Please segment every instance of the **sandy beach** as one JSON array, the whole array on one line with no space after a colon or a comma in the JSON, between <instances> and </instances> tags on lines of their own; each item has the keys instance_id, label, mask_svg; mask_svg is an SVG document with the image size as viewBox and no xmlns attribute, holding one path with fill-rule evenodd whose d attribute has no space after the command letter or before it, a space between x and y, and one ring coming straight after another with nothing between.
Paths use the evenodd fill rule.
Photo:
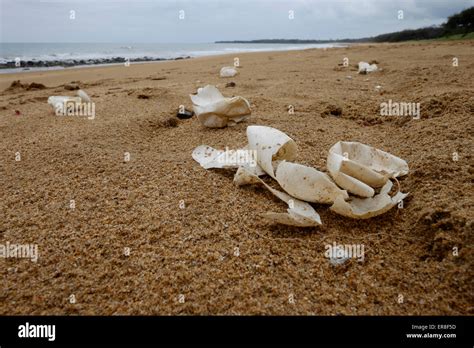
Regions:
<instances>
[{"instance_id":1,"label":"sandy beach","mask_svg":"<svg viewBox=\"0 0 474 348\"><path fill-rule=\"evenodd\" d=\"M350 47L281 52L244 53L164 62L10 74L0 74L0 243L37 244L39 260L9 258L1 259L0 314L133 315L207 314L228 315L474 315L473 188L474 40L463 41L360 45ZM190 157L194 148L203 143L221 149L246 145L245 128L254 124L275 127L290 135L299 146L298 162L325 171L328 149L339 140L359 141L406 159L411 171L399 182L408 195L402 208L397 207L380 216L367 220L352 220L332 213L325 205L313 204L324 224L317 228L300 228L271 224L259 215L269 211L286 211L286 205L260 186L237 187L232 183L233 171L204 169ZM241 96L249 100L253 112L250 119L233 127L211 129L202 127L196 118L178 120L175 115L180 104L191 110L190 94L207 84L216 85L225 96ZM75 81L96 103L96 118L56 116L47 101L50 95L76 95L63 85ZM364 244L365 261L352 260L339 267L332 266L324 254L326 244ZM388 101L420 103L422 116L417 120L407 116L380 116L380 104ZM236 56L241 62L238 76L227 79L219 78L220 67L232 65ZM358 61L376 61L381 70L367 75L357 74ZM46 85L45 89L8 88L15 80ZM233 89L224 87L230 80L237 84ZM347 56L349 67L340 65Z\"/></svg>"}]
</instances>

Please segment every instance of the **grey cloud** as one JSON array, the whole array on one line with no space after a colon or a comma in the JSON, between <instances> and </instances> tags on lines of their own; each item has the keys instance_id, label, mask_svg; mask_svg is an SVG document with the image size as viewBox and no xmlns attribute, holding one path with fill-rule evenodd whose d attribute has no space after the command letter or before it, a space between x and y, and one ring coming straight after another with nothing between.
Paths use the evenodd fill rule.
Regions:
<instances>
[{"instance_id":1,"label":"grey cloud","mask_svg":"<svg viewBox=\"0 0 474 348\"><path fill-rule=\"evenodd\" d=\"M177 0L143 0L139 1L113 0L78 1L64 0L0 0L1 12L1 40L9 42L212 42L216 40L223 40L269 38L313 38L318 39L333 38L350 38L370 36L393 31L442 23L446 17L463 9L474 5L474 0L264 0ZM397 10L403 10L405 15L404 20L397 20ZM178 19L179 10L184 10L186 18L182 20ZM76 20L69 19L70 10L76 11ZM296 17L290 21L287 13L292 9Z\"/></svg>"}]
</instances>

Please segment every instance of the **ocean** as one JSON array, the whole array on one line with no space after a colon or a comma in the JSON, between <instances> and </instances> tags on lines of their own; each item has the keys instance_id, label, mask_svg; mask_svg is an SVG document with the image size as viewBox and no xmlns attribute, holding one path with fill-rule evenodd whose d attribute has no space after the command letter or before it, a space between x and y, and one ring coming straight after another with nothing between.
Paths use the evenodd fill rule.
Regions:
<instances>
[{"instance_id":1,"label":"ocean","mask_svg":"<svg viewBox=\"0 0 474 348\"><path fill-rule=\"evenodd\" d=\"M0 43L0 73L21 72L56 69L62 69L73 66L84 66L96 64L122 64L127 61L134 62L152 61L205 56L247 52L294 50L314 48L324 48L344 46L344 44L253 44L195 43L190 44L176 43L143 43L137 44L123 43ZM15 62L20 65L16 67Z\"/></svg>"}]
</instances>

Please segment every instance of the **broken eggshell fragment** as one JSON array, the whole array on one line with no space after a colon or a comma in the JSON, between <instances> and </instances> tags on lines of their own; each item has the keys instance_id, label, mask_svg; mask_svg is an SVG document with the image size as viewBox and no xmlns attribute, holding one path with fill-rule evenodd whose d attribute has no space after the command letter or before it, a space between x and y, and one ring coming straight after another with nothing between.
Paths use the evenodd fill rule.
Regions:
<instances>
[{"instance_id":1,"label":"broken eggshell fragment","mask_svg":"<svg viewBox=\"0 0 474 348\"><path fill-rule=\"evenodd\" d=\"M273 222L292 226L307 227L318 226L322 224L319 215L309 203L297 199L285 193L272 188L268 185L256 175L252 173L246 168L241 167L236 175L236 178L240 171L242 171L240 175L245 177L248 183L258 183L262 184L272 193L277 197L289 205L288 206L287 213L277 213L271 212L262 214L263 217ZM237 180L234 177L234 182Z\"/></svg>"},{"instance_id":2,"label":"broken eggshell fragment","mask_svg":"<svg viewBox=\"0 0 474 348\"><path fill-rule=\"evenodd\" d=\"M328 175L313 168L291 162L281 161L276 170L276 179L283 189L292 196L305 201L316 203L334 203L337 197L342 197L343 200L347 199L348 195L346 191L342 190L330 179Z\"/></svg>"},{"instance_id":3,"label":"broken eggshell fragment","mask_svg":"<svg viewBox=\"0 0 474 348\"><path fill-rule=\"evenodd\" d=\"M54 109L56 113L61 112L61 113L68 108L72 106L76 111L80 107L82 103L91 103L91 99L84 90L77 90L77 97L67 96L50 96L47 101Z\"/></svg>"},{"instance_id":4,"label":"broken eggshell fragment","mask_svg":"<svg viewBox=\"0 0 474 348\"><path fill-rule=\"evenodd\" d=\"M389 193L393 185L391 181L387 181L380 191L380 193L371 198L354 198L346 202L339 196L330 208L333 212L346 217L357 219L368 219L383 214L392 208L405 198L409 194L402 193L398 191L392 198Z\"/></svg>"},{"instance_id":5,"label":"broken eggshell fragment","mask_svg":"<svg viewBox=\"0 0 474 348\"><path fill-rule=\"evenodd\" d=\"M219 168L237 168L241 167L256 168L251 172L260 175L265 174L258 166L256 160L253 155L253 153L246 148L234 150L225 149L225 151L216 149L206 145L200 145L194 149L192 155L193 159L199 163L204 169Z\"/></svg>"},{"instance_id":6,"label":"broken eggshell fragment","mask_svg":"<svg viewBox=\"0 0 474 348\"><path fill-rule=\"evenodd\" d=\"M222 67L220 71L220 77L233 77L237 75L238 74L238 70L236 68L232 67Z\"/></svg>"},{"instance_id":7,"label":"broken eggshell fragment","mask_svg":"<svg viewBox=\"0 0 474 348\"><path fill-rule=\"evenodd\" d=\"M192 156L194 160L200 164L203 168L207 169L212 168L216 168L217 163L216 159L222 155L223 151L221 151L206 145L200 145L193 150ZM222 165L219 164L217 168L222 168Z\"/></svg>"},{"instance_id":8,"label":"broken eggshell fragment","mask_svg":"<svg viewBox=\"0 0 474 348\"><path fill-rule=\"evenodd\" d=\"M248 126L247 131L248 145L249 149L256 151L257 158L257 162L260 166L267 174L276 179L274 171L278 163L278 161L285 160L292 161L296 158L297 152L297 145L289 136L277 129L265 126Z\"/></svg>"},{"instance_id":9,"label":"broken eggshell fragment","mask_svg":"<svg viewBox=\"0 0 474 348\"><path fill-rule=\"evenodd\" d=\"M245 120L251 114L250 103L244 98L239 96L230 98L225 98L215 86L208 85L203 88L199 88L196 95L189 95L193 103L193 109L199 120L204 126L214 128L221 128L230 125L234 125L239 122Z\"/></svg>"},{"instance_id":10,"label":"broken eggshell fragment","mask_svg":"<svg viewBox=\"0 0 474 348\"><path fill-rule=\"evenodd\" d=\"M79 97L63 96L49 96L47 103L54 107L55 109L57 105L61 105L72 103L76 104L80 104L83 100Z\"/></svg>"},{"instance_id":11,"label":"broken eggshell fragment","mask_svg":"<svg viewBox=\"0 0 474 348\"><path fill-rule=\"evenodd\" d=\"M378 68L376 64L370 64L366 62L361 61L358 65L358 73L361 74L366 74L372 72L374 72L378 70Z\"/></svg>"},{"instance_id":12,"label":"broken eggshell fragment","mask_svg":"<svg viewBox=\"0 0 474 348\"><path fill-rule=\"evenodd\" d=\"M357 142L344 142L340 141L333 146L329 151L327 162L327 168L335 182L341 187L349 192L362 197L372 197L375 193L374 188L382 187L389 179L408 174L408 165L404 160L388 153L370 146Z\"/></svg>"},{"instance_id":13,"label":"broken eggshell fragment","mask_svg":"<svg viewBox=\"0 0 474 348\"><path fill-rule=\"evenodd\" d=\"M261 167L257 164L255 167L249 166L245 167L243 166L238 168L233 180L234 184L238 186L242 186L252 184L259 183L258 177L266 174Z\"/></svg>"}]
</instances>

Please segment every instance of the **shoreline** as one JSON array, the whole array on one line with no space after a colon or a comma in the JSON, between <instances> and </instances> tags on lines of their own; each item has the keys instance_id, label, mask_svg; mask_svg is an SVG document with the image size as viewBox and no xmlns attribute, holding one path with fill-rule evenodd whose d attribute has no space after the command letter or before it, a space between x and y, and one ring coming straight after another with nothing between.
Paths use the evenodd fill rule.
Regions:
<instances>
[{"instance_id":1,"label":"shoreline","mask_svg":"<svg viewBox=\"0 0 474 348\"><path fill-rule=\"evenodd\" d=\"M347 43L335 44L330 47L288 47L284 49L260 49L256 50L244 49L241 51L236 51L232 53L228 52L209 53L202 55L182 55L170 58L152 57L147 56L130 58L123 56L119 56L108 58L80 59L46 60L35 60L21 61L21 67L15 67L15 60L10 60L0 64L0 74L21 73L27 73L33 71L44 71L59 70L80 67L87 67L115 65L125 64L148 63L192 59L232 54L272 52L300 51L310 49L316 49L339 48L347 47L351 45ZM305 44L294 44L297 45L307 45Z\"/></svg>"}]
</instances>

